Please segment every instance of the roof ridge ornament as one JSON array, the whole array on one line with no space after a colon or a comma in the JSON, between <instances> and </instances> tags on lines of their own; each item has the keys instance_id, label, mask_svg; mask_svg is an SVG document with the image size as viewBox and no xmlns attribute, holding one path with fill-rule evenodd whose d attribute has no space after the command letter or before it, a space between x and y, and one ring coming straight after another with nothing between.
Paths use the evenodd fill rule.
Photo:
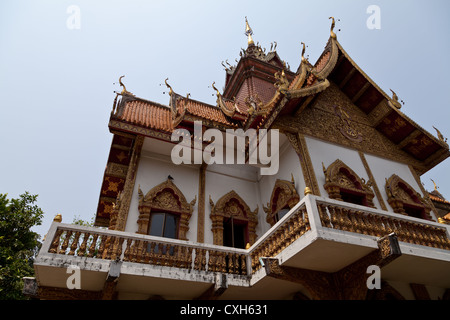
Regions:
<instances>
[{"instance_id":1,"label":"roof ridge ornament","mask_svg":"<svg viewBox=\"0 0 450 320\"><path fill-rule=\"evenodd\" d=\"M388 102L388 103L390 106L400 110L402 105L401 104L398 100L400 100L399 99L396 93L391 89L390 90L392 93L392 97Z\"/></svg>"},{"instance_id":2,"label":"roof ridge ornament","mask_svg":"<svg viewBox=\"0 0 450 320\"><path fill-rule=\"evenodd\" d=\"M166 86L169 90L169 95L170 97L173 93L173 90L171 86L169 85L167 81L169 78L166 78L164 81Z\"/></svg>"},{"instance_id":3,"label":"roof ridge ornament","mask_svg":"<svg viewBox=\"0 0 450 320\"><path fill-rule=\"evenodd\" d=\"M436 131L437 133L437 135L440 141L446 144L447 144L447 140L449 140L443 136L443 135L436 127L432 126Z\"/></svg>"},{"instance_id":4,"label":"roof ridge ornament","mask_svg":"<svg viewBox=\"0 0 450 320\"><path fill-rule=\"evenodd\" d=\"M126 94L134 96L131 92L127 91L127 90L123 82L122 83L122 78L126 76L124 75L123 75L119 77L119 85L123 88L121 93L119 94L123 95Z\"/></svg>"},{"instance_id":5,"label":"roof ridge ornament","mask_svg":"<svg viewBox=\"0 0 450 320\"><path fill-rule=\"evenodd\" d=\"M335 18L331 16L331 17L328 18L333 20L332 21L332 22L330 30L330 34L333 39L337 39L337 37L333 30L334 30L335 24Z\"/></svg>"}]
</instances>

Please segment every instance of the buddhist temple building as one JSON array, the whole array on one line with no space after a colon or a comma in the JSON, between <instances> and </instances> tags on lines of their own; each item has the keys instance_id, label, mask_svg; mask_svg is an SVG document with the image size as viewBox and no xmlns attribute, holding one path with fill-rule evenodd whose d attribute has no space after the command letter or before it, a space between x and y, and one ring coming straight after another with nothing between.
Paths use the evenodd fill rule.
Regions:
<instances>
[{"instance_id":1,"label":"buddhist temple building","mask_svg":"<svg viewBox=\"0 0 450 320\"><path fill-rule=\"evenodd\" d=\"M169 98L167 105L136 96L125 87L126 78L120 77L121 92L116 93L108 125L112 138L109 155L104 155L106 165L93 227L70 225L55 218L34 264L36 275L31 295L40 299L219 299L227 300L264 299L282 300L303 299L321 300L411 299L450 299L450 202L436 189L431 192L426 191L419 177L450 157L448 140L436 128L437 136L425 130L402 111L403 104L394 90L383 91L345 51L334 32L335 22L332 16L329 38L324 37L325 49L314 64L305 57L306 45L299 40L298 66L292 68L277 54L275 42L268 51L255 43L250 23L245 19L246 49L240 50L236 65L224 64L225 87L221 92L213 82L209 89L217 97L216 104L210 104L182 95L165 79ZM243 132L256 132L256 139L244 138L244 144L225 144ZM68 282L70 268L78 270L79 286L72 289ZM240 151L244 156L244 162L219 163L218 158L234 160ZM270 163L261 151L266 142L271 154ZM186 161L174 162L174 152ZM182 148L181 141L188 141L187 149ZM269 167L277 169L264 174Z\"/></svg>"}]
</instances>

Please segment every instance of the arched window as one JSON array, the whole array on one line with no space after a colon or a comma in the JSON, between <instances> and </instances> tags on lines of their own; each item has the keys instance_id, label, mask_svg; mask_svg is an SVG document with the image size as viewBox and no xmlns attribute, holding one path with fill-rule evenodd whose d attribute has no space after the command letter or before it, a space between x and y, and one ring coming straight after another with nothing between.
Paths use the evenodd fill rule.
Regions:
<instances>
[{"instance_id":1,"label":"arched window","mask_svg":"<svg viewBox=\"0 0 450 320\"><path fill-rule=\"evenodd\" d=\"M144 196L140 188L138 189L139 195L139 208L138 229L137 233L181 239L182 240L187 240L186 234L189 229L189 222L196 200L196 196L189 204L185 197L172 181L169 178L168 180L154 187Z\"/></svg>"},{"instance_id":2,"label":"arched window","mask_svg":"<svg viewBox=\"0 0 450 320\"><path fill-rule=\"evenodd\" d=\"M215 245L219 245L232 246L244 249L247 243L253 244L256 240L256 231L258 207L252 212L243 199L234 191L231 191L223 196L222 196L215 205L210 196L211 213L210 216L212 223L213 241Z\"/></svg>"},{"instance_id":3,"label":"arched window","mask_svg":"<svg viewBox=\"0 0 450 320\"><path fill-rule=\"evenodd\" d=\"M277 179L276 181L271 195L270 202L267 203L268 207L262 207L266 213L266 221L272 226L277 222L292 208L297 204L300 199L295 188L294 180L290 181Z\"/></svg>"},{"instance_id":4,"label":"arched window","mask_svg":"<svg viewBox=\"0 0 450 320\"><path fill-rule=\"evenodd\" d=\"M432 220L430 213L431 207L424 198L407 183L397 175L393 174L389 179L386 179L385 189L388 197L388 202L396 213L404 214L410 216L423 219Z\"/></svg>"},{"instance_id":5,"label":"arched window","mask_svg":"<svg viewBox=\"0 0 450 320\"><path fill-rule=\"evenodd\" d=\"M355 172L339 159L338 159L327 167L326 169L323 163L322 164L325 177L325 181L324 188L327 192L330 198L360 205L363 205L371 207L375 207L373 202L374 194L371 188L372 184L370 180L367 182L362 178L359 177Z\"/></svg>"}]
</instances>

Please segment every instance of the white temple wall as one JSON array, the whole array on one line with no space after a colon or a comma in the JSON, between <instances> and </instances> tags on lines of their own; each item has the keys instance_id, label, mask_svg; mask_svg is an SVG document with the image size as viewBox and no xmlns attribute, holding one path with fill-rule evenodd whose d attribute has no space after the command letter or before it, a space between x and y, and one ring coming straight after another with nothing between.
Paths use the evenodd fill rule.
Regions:
<instances>
[{"instance_id":1,"label":"white temple wall","mask_svg":"<svg viewBox=\"0 0 450 320\"><path fill-rule=\"evenodd\" d=\"M328 197L328 192L324 189L325 177L323 172L322 161L326 168L332 163L338 159L342 161L356 173L361 178L365 179L367 182L369 178L358 151L310 137L305 136L305 138L310 156L318 184L321 196ZM374 197L373 201L376 208L381 209L381 207L377 197Z\"/></svg>"},{"instance_id":2,"label":"white temple wall","mask_svg":"<svg viewBox=\"0 0 450 320\"><path fill-rule=\"evenodd\" d=\"M306 186L304 180L304 178L300 163L299 157L288 141L287 141L280 147L279 164L279 171L274 175L267 175L259 176L259 190L262 204L267 207L276 181L277 179L291 181L291 174L294 178L295 186L300 199L304 196L304 190ZM260 221L262 234L263 233L270 229L270 225L266 221L266 214L262 209L263 217Z\"/></svg>"},{"instance_id":3,"label":"white temple wall","mask_svg":"<svg viewBox=\"0 0 450 320\"><path fill-rule=\"evenodd\" d=\"M393 210L390 206L387 201L387 195L385 189L386 178L388 179L392 174L396 174L406 182L417 192L422 196L424 196L420 187L417 183L408 165L371 155L366 154L365 156L369 166L370 167L375 180L380 190L380 192L386 204L388 211L393 212Z\"/></svg>"},{"instance_id":4,"label":"white temple wall","mask_svg":"<svg viewBox=\"0 0 450 320\"><path fill-rule=\"evenodd\" d=\"M197 195L197 200L195 204L192 216L189 223L189 230L187 233L187 240L196 241L197 237L197 211L199 183L199 168L193 165L175 165L170 161L170 157L153 153L143 149L141 155L131 202L125 232L136 232L138 228L137 220L139 215L138 206L138 189L139 185L144 195L154 187L167 180L169 174L174 178L173 182L180 190L184 195L189 203Z\"/></svg>"},{"instance_id":5,"label":"white temple wall","mask_svg":"<svg viewBox=\"0 0 450 320\"><path fill-rule=\"evenodd\" d=\"M205 222L204 239L205 243L213 244L213 235L211 230L212 222L210 218L211 208L209 201L210 196L215 205L221 197L233 190L242 198L253 212L259 206L258 215L258 224L256 230L257 234L260 235L259 231L261 218L262 207L258 191L258 185L256 177L257 168L245 165L230 165L223 164L219 165L211 165L207 167L205 178Z\"/></svg>"}]
</instances>

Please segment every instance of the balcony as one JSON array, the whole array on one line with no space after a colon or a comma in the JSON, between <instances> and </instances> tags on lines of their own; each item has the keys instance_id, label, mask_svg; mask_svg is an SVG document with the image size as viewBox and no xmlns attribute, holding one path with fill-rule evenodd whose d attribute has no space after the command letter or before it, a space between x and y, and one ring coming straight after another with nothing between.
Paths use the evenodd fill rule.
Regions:
<instances>
[{"instance_id":1,"label":"balcony","mask_svg":"<svg viewBox=\"0 0 450 320\"><path fill-rule=\"evenodd\" d=\"M94 298L104 297L107 286L120 298L143 299L162 296L167 299L219 298L224 299L287 299L297 292L308 293L303 284L274 276L267 267L261 267L268 258L275 258L278 265L291 270L311 270L327 273L335 273L369 255L379 249L377 241L382 237L395 232L401 255L381 269L381 279L411 283L417 283L444 288L450 287L450 243L449 226L442 224L311 195L307 195L287 214L248 249L239 249L180 240L72 225L54 222L35 261L36 278L40 288L65 288L68 277L67 268L72 265L80 269L81 292ZM119 273L111 277L113 265L119 266ZM49 298L58 293L48 289Z\"/></svg>"}]
</instances>

